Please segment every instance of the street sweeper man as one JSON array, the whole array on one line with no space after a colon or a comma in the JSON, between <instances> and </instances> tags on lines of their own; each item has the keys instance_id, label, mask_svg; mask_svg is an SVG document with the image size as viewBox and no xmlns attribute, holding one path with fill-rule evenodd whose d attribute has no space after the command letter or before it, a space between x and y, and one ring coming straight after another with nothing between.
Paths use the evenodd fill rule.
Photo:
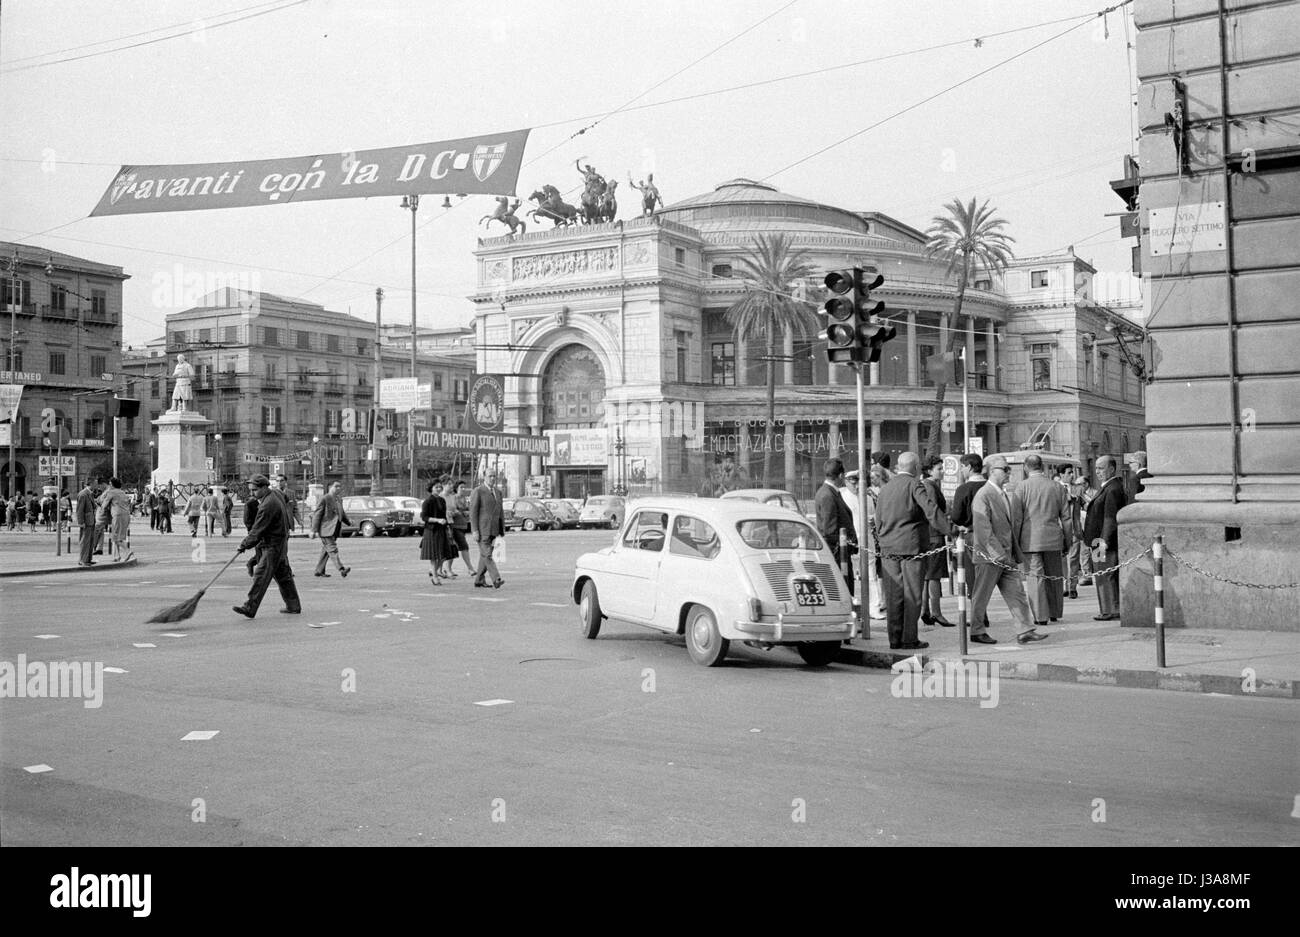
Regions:
<instances>
[{"instance_id":1,"label":"street sweeper man","mask_svg":"<svg viewBox=\"0 0 1300 937\"><path fill-rule=\"evenodd\" d=\"M234 612L253 619L273 578L278 586L285 605L281 612L287 614L301 614L301 605L287 554L288 538L292 523L287 502L282 492L271 487L267 476L259 474L250 479L249 487L259 504L254 525L239 545L239 554L260 546L260 557L254 569L254 579L245 605L233 606Z\"/></svg>"}]
</instances>

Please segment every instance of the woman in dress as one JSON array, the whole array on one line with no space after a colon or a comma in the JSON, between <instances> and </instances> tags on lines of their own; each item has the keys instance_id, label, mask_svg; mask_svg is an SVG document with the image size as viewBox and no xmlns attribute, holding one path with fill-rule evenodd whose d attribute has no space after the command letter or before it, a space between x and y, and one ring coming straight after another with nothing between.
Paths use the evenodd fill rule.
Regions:
<instances>
[{"instance_id":1,"label":"woman in dress","mask_svg":"<svg viewBox=\"0 0 1300 937\"><path fill-rule=\"evenodd\" d=\"M422 504L421 517L423 528L420 557L430 562L429 578L432 585L441 585L442 569L444 562L454 557L450 543L448 514L446 501L441 497L442 485L440 481L434 481L427 486L428 495Z\"/></svg>"},{"instance_id":2,"label":"woman in dress","mask_svg":"<svg viewBox=\"0 0 1300 937\"><path fill-rule=\"evenodd\" d=\"M463 560L470 575L474 576L477 572L471 560L468 542L469 522L469 495L464 481L456 481L453 485L446 476L443 480L449 483L443 488L447 496L451 527L452 547ZM446 569L454 579L457 575L452 570L454 557L447 562Z\"/></svg>"},{"instance_id":3,"label":"woman in dress","mask_svg":"<svg viewBox=\"0 0 1300 937\"><path fill-rule=\"evenodd\" d=\"M101 499L100 518L110 539L114 545L115 561L120 562L130 557L125 549L128 537L131 505L129 497L122 488L121 480L114 476L110 481L110 486Z\"/></svg>"},{"instance_id":4,"label":"woman in dress","mask_svg":"<svg viewBox=\"0 0 1300 937\"><path fill-rule=\"evenodd\" d=\"M956 624L946 619L941 611L942 581L949 577L948 555L946 551L926 557L923 561L924 566L924 587L921 598L921 621L927 625L936 624L946 627L952 627ZM946 515L947 511L946 499L942 492L941 483L943 476L943 459L933 454L924 463L923 480L940 512ZM928 550L947 544L945 535L931 527Z\"/></svg>"}]
</instances>

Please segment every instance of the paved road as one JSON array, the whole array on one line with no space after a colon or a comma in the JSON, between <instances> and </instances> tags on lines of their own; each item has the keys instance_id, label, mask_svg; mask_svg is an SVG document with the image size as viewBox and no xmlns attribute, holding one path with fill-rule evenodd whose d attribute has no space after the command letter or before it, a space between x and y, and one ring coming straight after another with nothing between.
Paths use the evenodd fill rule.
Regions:
<instances>
[{"instance_id":1,"label":"paved road","mask_svg":"<svg viewBox=\"0 0 1300 937\"><path fill-rule=\"evenodd\" d=\"M440 588L429 587L414 539L343 540L350 578L312 579L307 541L292 543L306 615L282 616L274 589L252 623L232 614L248 583L237 565L207 594L193 619L173 627L141 624L156 610L190 596L233 551L234 541L213 541L203 564L194 564L186 538L137 537L138 570L0 580L0 661L90 660L127 671L107 675L102 707L88 710L79 700L0 699L0 818L5 844L1007 844L1295 844L1300 822L1290 817L1300 788L1295 702L1004 681L995 709L967 700L896 699L887 671L804 667L793 652L739 649L726 667L707 670L689 662L682 640L611 622L594 643L581 639L567 591L574 556L610 541L606 532L511 534L503 590L474 590L465 576ZM215 731L209 741L181 741L189 731ZM192 822L201 799L206 822Z\"/></svg>"}]
</instances>

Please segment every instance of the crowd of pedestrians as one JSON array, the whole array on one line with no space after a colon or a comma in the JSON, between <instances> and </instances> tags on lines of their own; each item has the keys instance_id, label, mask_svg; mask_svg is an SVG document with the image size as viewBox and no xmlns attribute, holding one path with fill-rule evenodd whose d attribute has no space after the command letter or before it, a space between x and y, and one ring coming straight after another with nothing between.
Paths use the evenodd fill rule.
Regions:
<instances>
[{"instance_id":1,"label":"crowd of pedestrians","mask_svg":"<svg viewBox=\"0 0 1300 937\"><path fill-rule=\"evenodd\" d=\"M888 454L872 454L865 518L859 517L859 471L846 472L840 459L825 462L826 481L815 496L817 523L841 569L852 555L867 563L871 618L886 620L891 649L916 650L929 647L918 635L918 624L955 626L942 612L942 582L954 573L953 538L963 534L966 548L960 558L969 592L970 640L978 644L997 644L989 629L987 606L996 589L1011 612L1017 644L1029 644L1047 639L1044 629L1063 618L1065 599L1078 599L1078 586L1096 583L1100 621L1119 621L1117 513L1128 501L1114 456L1101 456L1094 462L1095 489L1079 465L1068 465L1049 476L1041 456L1031 453L1024 458L1024 478L1012 485L1012 468L1005 457L968 454L960 458L960 482L949 505L942 491L943 463L937 456L922 462L914 453L902 453L892 473ZM1142 462L1138 476L1138 491L1148 474ZM854 592L857 576L851 576L848 589Z\"/></svg>"}]
</instances>

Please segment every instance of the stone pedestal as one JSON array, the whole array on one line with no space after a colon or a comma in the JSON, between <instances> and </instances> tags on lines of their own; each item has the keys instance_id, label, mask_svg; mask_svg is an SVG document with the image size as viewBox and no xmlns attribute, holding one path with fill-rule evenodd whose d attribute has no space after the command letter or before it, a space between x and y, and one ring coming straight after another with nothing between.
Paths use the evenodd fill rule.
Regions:
<instances>
[{"instance_id":1,"label":"stone pedestal","mask_svg":"<svg viewBox=\"0 0 1300 937\"><path fill-rule=\"evenodd\" d=\"M206 448L207 434L215 424L198 413L191 411L177 412L169 410L151 423L158 429L158 467L152 473L153 486L164 486L171 482L178 485L195 484L211 484L214 476L206 466Z\"/></svg>"}]
</instances>

